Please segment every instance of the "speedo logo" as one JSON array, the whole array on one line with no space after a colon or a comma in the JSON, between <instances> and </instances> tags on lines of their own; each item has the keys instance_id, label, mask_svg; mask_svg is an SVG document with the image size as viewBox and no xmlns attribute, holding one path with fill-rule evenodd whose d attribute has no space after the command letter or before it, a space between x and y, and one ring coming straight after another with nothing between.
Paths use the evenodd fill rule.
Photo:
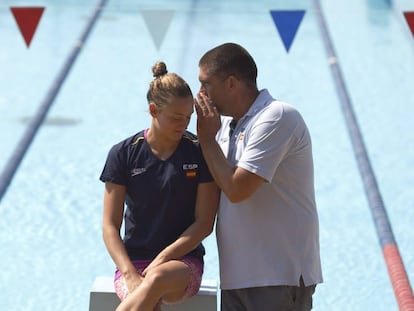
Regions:
<instances>
[{"instance_id":1,"label":"speedo logo","mask_svg":"<svg viewBox=\"0 0 414 311\"><path fill-rule=\"evenodd\" d=\"M146 170L146 168L135 168L131 170L131 177L133 177L141 174L145 172Z\"/></svg>"}]
</instances>

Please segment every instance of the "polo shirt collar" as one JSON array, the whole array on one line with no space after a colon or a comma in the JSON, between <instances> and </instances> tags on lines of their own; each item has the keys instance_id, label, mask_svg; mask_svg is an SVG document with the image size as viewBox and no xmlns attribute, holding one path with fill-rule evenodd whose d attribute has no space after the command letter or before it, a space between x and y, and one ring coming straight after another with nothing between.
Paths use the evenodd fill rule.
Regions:
<instances>
[{"instance_id":1,"label":"polo shirt collar","mask_svg":"<svg viewBox=\"0 0 414 311\"><path fill-rule=\"evenodd\" d=\"M267 89L261 89L258 96L253 103L246 114L245 113L245 117L247 117L255 115L266 106L271 102L274 100L271 96Z\"/></svg>"}]
</instances>

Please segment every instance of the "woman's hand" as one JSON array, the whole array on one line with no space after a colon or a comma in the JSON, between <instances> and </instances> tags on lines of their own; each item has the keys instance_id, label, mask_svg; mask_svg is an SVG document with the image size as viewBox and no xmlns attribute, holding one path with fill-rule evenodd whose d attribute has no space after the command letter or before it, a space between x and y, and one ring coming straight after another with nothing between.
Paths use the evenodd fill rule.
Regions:
<instances>
[{"instance_id":1,"label":"woman's hand","mask_svg":"<svg viewBox=\"0 0 414 311\"><path fill-rule=\"evenodd\" d=\"M146 268L142 273L144 277L145 277L148 271L164 263L169 261L170 259L165 256L164 254L160 253L154 259Z\"/></svg>"},{"instance_id":2,"label":"woman's hand","mask_svg":"<svg viewBox=\"0 0 414 311\"><path fill-rule=\"evenodd\" d=\"M125 282L129 293L133 292L142 282L144 278L136 271L124 275Z\"/></svg>"}]
</instances>

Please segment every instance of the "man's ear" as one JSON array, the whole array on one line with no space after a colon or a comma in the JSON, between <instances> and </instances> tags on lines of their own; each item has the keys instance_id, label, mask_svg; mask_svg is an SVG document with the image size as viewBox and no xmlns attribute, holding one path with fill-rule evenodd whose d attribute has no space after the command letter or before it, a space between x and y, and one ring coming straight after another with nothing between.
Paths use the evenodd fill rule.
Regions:
<instances>
[{"instance_id":1,"label":"man's ear","mask_svg":"<svg viewBox=\"0 0 414 311\"><path fill-rule=\"evenodd\" d=\"M151 102L149 104L149 111L152 117L156 117L158 112L157 109L157 105L156 107L155 103Z\"/></svg>"},{"instance_id":2,"label":"man's ear","mask_svg":"<svg viewBox=\"0 0 414 311\"><path fill-rule=\"evenodd\" d=\"M240 82L240 80L236 77L233 75L229 75L231 76L228 76L225 82L227 87L230 89L235 89Z\"/></svg>"}]
</instances>

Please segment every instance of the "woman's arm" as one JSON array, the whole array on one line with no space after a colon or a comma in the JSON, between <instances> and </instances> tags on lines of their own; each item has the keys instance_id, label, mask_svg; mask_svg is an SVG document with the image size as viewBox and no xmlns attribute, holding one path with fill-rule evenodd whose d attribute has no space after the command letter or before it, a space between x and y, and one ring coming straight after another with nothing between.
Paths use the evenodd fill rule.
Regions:
<instances>
[{"instance_id":1,"label":"woman's arm","mask_svg":"<svg viewBox=\"0 0 414 311\"><path fill-rule=\"evenodd\" d=\"M126 280L129 291L131 292L133 288L139 285L142 279L136 271L127 253L121 238L120 235L120 229L122 224L126 191L125 186L115 184L110 182L105 183L104 201L103 224L103 237L106 247L114 262Z\"/></svg>"},{"instance_id":2,"label":"woman's arm","mask_svg":"<svg viewBox=\"0 0 414 311\"><path fill-rule=\"evenodd\" d=\"M195 248L200 242L212 232L214 225L215 218L218 206L220 192L215 182L200 183L198 186L195 211L195 220L183 233L177 240L162 250L149 266L145 269L144 274L150 269L163 263L173 259L177 259L185 255Z\"/></svg>"}]
</instances>

